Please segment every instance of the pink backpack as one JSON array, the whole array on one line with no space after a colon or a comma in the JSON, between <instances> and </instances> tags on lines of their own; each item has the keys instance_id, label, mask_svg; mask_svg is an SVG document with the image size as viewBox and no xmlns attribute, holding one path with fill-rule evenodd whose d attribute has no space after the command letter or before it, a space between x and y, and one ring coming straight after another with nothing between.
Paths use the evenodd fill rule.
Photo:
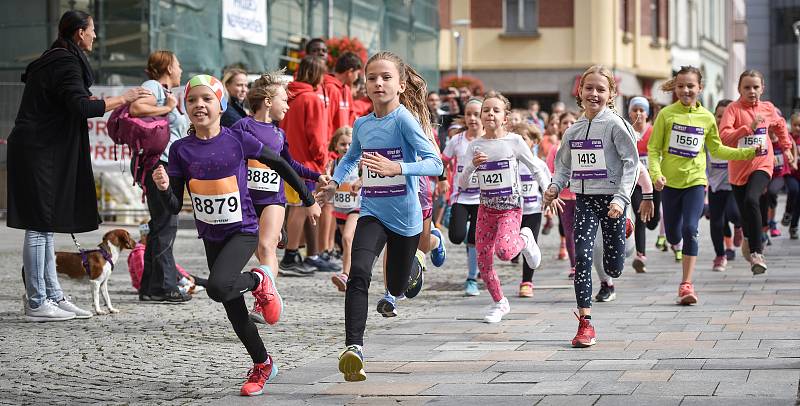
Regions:
<instances>
[{"instance_id":1,"label":"pink backpack","mask_svg":"<svg viewBox=\"0 0 800 406\"><path fill-rule=\"evenodd\" d=\"M114 110L107 122L107 128L110 138L118 145L128 145L131 151L132 157L131 166L134 184L138 184L145 190L145 174L156 166L170 139L168 116L136 117L131 116L129 110L130 105L126 104Z\"/></svg>"}]
</instances>

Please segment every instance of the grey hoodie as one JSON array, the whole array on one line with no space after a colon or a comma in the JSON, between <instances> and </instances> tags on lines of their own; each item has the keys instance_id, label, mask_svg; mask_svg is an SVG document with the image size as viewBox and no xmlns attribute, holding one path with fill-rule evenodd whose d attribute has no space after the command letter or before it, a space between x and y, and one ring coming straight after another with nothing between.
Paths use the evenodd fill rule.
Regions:
<instances>
[{"instance_id":1,"label":"grey hoodie","mask_svg":"<svg viewBox=\"0 0 800 406\"><path fill-rule=\"evenodd\" d=\"M631 202L630 198L638 176L639 160L634 131L630 125L613 111L606 108L590 120L582 115L565 133L555 160L555 171L551 185L555 185L559 191L568 186L575 194L600 195L614 195L612 202L623 208ZM580 157L573 169L573 156Z\"/></svg>"}]
</instances>

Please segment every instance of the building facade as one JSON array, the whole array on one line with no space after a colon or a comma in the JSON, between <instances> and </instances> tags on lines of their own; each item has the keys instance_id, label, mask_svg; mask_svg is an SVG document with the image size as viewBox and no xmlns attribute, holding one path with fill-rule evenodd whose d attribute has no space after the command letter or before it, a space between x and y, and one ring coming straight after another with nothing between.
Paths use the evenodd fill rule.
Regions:
<instances>
[{"instance_id":1,"label":"building facade","mask_svg":"<svg viewBox=\"0 0 800 406\"><path fill-rule=\"evenodd\" d=\"M798 69L798 40L794 33L792 26L796 21L800 21L800 0L746 0L746 11L748 23L747 30L747 67L761 71L765 77L765 92L762 98L769 100L782 110L787 119L792 111L800 110L797 69Z\"/></svg>"},{"instance_id":2,"label":"building facade","mask_svg":"<svg viewBox=\"0 0 800 406\"><path fill-rule=\"evenodd\" d=\"M617 79L621 96L651 95L656 81L666 79L671 74L670 53L667 47L669 5L667 0L570 0L550 1L528 0L440 0L441 34L439 61L443 74L454 74L459 61L454 32L464 42L461 56L464 74L478 77L488 89L495 89L509 95L516 107L523 107L525 100L538 99L545 108L552 101L562 101L576 108L574 96L576 79L588 66L601 63L612 69Z\"/></svg>"}]
</instances>

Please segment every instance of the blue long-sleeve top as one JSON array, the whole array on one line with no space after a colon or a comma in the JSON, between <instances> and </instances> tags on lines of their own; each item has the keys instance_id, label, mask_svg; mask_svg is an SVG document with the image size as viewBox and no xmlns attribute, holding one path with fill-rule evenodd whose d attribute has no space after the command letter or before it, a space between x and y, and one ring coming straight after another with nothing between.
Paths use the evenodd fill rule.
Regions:
<instances>
[{"instance_id":1,"label":"blue long-sleeve top","mask_svg":"<svg viewBox=\"0 0 800 406\"><path fill-rule=\"evenodd\" d=\"M341 160L334 173L333 179L338 185L342 183L343 178L356 169L358 160L364 152L378 152L400 162L402 176L405 176L405 187L402 193L396 188L383 196L376 196L370 193L370 188L362 187L361 216L372 216L376 218L390 230L404 236L413 236L422 232L422 213L418 194L419 176L437 176L442 174L443 165L437 148L425 134L419 123L405 107L401 105L386 116L379 118L373 113L357 119L354 125L352 143L348 151Z\"/></svg>"}]
</instances>

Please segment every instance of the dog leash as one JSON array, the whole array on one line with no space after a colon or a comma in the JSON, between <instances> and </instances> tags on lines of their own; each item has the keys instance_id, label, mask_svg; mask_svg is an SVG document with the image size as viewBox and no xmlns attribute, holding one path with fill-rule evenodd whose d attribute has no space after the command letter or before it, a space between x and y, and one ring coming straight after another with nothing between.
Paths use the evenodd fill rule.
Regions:
<instances>
[{"instance_id":1,"label":"dog leash","mask_svg":"<svg viewBox=\"0 0 800 406\"><path fill-rule=\"evenodd\" d=\"M83 251L83 250L77 240L73 233L70 234L75 245L79 252Z\"/></svg>"}]
</instances>

